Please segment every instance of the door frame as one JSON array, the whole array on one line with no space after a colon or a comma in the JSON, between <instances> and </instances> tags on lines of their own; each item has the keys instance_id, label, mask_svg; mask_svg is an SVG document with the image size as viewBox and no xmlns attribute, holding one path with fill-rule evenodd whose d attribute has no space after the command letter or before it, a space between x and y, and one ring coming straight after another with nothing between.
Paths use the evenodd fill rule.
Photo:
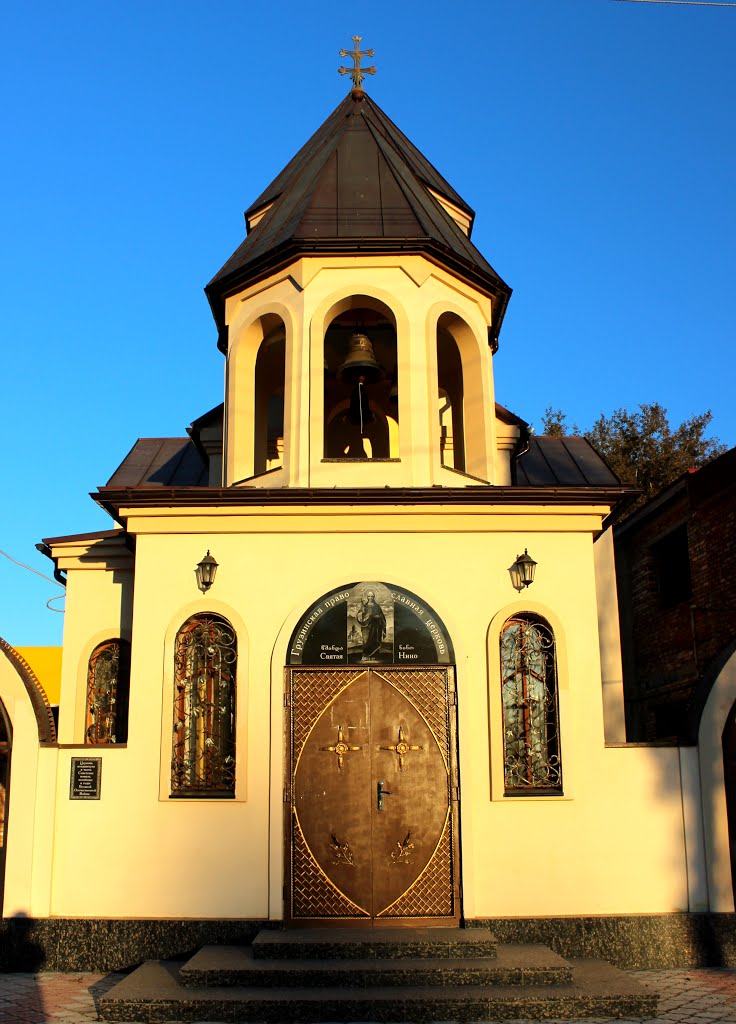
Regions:
<instances>
[{"instance_id":1,"label":"door frame","mask_svg":"<svg viewBox=\"0 0 736 1024\"><path fill-rule=\"evenodd\" d=\"M348 675L363 671L375 671L386 674L396 669L406 673L408 666L401 664L386 664L366 665L357 664L346 666L285 666L284 671L284 737L285 747L283 787L284 814L283 819L284 857L283 920L286 927L295 928L327 927L332 928L413 927L458 927L463 919L462 865L460 851L460 804L459 759L457 731L457 690L454 664L411 665L410 671L444 671L446 680L447 708L449 731L449 763L451 851L453 867L453 899L454 913L452 917L371 918L351 918L293 919L291 915L291 864L293 804L292 726L293 722L292 677L298 672L319 671L339 672Z\"/></svg>"}]
</instances>

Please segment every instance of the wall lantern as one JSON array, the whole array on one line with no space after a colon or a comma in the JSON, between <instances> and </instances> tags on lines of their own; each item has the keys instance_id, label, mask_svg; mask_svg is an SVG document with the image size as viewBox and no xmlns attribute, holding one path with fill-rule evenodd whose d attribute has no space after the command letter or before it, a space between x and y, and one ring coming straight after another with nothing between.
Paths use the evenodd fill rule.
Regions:
<instances>
[{"instance_id":1,"label":"wall lantern","mask_svg":"<svg viewBox=\"0 0 736 1024\"><path fill-rule=\"evenodd\" d=\"M512 584L517 591L521 592L524 588L529 586L533 582L537 563L529 555L526 547L522 556L518 554L516 560L509 569Z\"/></svg>"},{"instance_id":2,"label":"wall lantern","mask_svg":"<svg viewBox=\"0 0 736 1024\"><path fill-rule=\"evenodd\" d=\"M198 564L195 571L198 588L204 593L207 592L214 582L218 566L218 564L208 549L205 556Z\"/></svg>"}]
</instances>

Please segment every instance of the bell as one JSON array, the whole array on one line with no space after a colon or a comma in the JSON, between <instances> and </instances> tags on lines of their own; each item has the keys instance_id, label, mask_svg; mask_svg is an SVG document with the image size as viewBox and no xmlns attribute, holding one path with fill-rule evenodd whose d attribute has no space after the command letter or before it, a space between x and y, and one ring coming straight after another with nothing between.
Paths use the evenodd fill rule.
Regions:
<instances>
[{"instance_id":1,"label":"bell","mask_svg":"<svg viewBox=\"0 0 736 1024\"><path fill-rule=\"evenodd\" d=\"M337 374L338 379L356 382L361 380L365 383L372 383L381 379L384 375L384 371L376 360L372 344L369 338L364 334L356 332L350 337L348 354L338 369Z\"/></svg>"}]
</instances>

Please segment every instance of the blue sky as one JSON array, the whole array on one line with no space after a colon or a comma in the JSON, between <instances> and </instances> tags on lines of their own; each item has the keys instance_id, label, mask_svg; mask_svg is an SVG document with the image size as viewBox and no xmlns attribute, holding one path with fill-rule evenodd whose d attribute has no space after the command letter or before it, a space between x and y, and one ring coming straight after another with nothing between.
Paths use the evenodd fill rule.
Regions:
<instances>
[{"instance_id":1,"label":"blue sky","mask_svg":"<svg viewBox=\"0 0 736 1024\"><path fill-rule=\"evenodd\" d=\"M173 436L222 399L223 365L203 287L244 237L242 212L342 98L348 85L336 71L354 33L374 50L378 74L367 83L371 95L477 211L473 240L514 290L495 363L497 399L537 425L546 406L553 403L585 428L601 412L658 400L676 422L710 407L713 433L730 446L736 444L733 343L736 216L734 104L736 9L587 0L463 0L347 5L335 2L256 4L240 0L135 0L35 2L5 6L0 54L0 87L4 101L0 179L4 196L0 251L6 485L0 504L0 549L48 574L52 566L33 547L43 537L108 528L110 521L87 495L110 476L138 436ZM58 589L0 557L0 634L15 645L60 643L63 617L44 608Z\"/></svg>"}]
</instances>

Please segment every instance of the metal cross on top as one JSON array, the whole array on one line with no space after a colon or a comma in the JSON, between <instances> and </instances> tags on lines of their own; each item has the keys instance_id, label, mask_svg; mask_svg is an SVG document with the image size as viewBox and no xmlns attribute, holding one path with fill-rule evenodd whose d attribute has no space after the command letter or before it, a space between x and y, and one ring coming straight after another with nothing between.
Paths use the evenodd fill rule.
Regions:
<instances>
[{"instance_id":1,"label":"metal cross on top","mask_svg":"<svg viewBox=\"0 0 736 1024\"><path fill-rule=\"evenodd\" d=\"M356 48L352 51L341 49L338 54L342 57L351 56L354 61L354 68L347 68L343 66L338 69L339 73L343 76L347 74L351 76L354 88L359 89L362 85L363 79L365 74L375 75L376 71L376 66L361 68L361 58L365 56L371 57L375 54L373 48L362 52L358 47L362 37L353 35L352 39Z\"/></svg>"}]
</instances>

